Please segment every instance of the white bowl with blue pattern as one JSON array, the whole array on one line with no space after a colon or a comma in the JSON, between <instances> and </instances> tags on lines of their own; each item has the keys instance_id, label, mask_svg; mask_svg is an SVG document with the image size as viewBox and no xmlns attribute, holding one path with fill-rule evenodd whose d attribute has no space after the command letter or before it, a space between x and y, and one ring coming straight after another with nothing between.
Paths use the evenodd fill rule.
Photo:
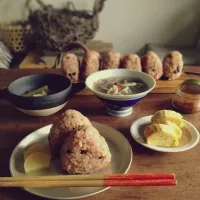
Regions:
<instances>
[{"instance_id":1,"label":"white bowl with blue pattern","mask_svg":"<svg viewBox=\"0 0 200 200\"><path fill-rule=\"evenodd\" d=\"M86 81L86 85L102 102L106 107L106 111L108 115L119 117L124 117L130 115L132 112L132 107L148 94L156 85L156 81L149 75L145 73L133 70L127 69L107 69L109 70L104 70L94 73L87 78ZM128 95L113 95L104 93L97 89L97 80L109 78L111 78L112 77L120 77L138 79L142 80L147 86L146 90L136 94Z\"/></svg>"}]
</instances>

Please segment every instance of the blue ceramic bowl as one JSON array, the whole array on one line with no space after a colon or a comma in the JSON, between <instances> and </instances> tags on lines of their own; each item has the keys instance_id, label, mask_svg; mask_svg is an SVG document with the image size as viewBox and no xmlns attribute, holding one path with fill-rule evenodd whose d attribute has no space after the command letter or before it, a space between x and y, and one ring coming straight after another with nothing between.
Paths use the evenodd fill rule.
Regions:
<instances>
[{"instance_id":1,"label":"blue ceramic bowl","mask_svg":"<svg viewBox=\"0 0 200 200\"><path fill-rule=\"evenodd\" d=\"M104 70L94 73L87 78L86 81L86 85L102 102L106 107L106 112L110 115L120 117L124 117L130 115L132 112L132 107L137 103L144 97L155 87L156 83L156 81L149 75L145 73L127 69L111 69L109 70ZM142 92L136 94L128 95L112 95L104 93L99 90L98 89L97 84L97 80L102 79L110 78L112 77L124 77L128 78L129 77L133 78L137 80L142 80L147 86L147 88Z\"/></svg>"}]
</instances>

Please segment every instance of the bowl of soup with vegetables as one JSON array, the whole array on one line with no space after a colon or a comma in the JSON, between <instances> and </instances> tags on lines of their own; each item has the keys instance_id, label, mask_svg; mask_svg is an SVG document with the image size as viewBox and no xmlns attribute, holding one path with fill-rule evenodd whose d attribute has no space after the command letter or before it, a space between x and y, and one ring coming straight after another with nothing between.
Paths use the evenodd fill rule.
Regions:
<instances>
[{"instance_id":1,"label":"bowl of soup with vegetables","mask_svg":"<svg viewBox=\"0 0 200 200\"><path fill-rule=\"evenodd\" d=\"M9 87L0 91L0 99L4 99L10 101L17 109L26 114L33 116L46 116L51 115L57 112L63 108L67 103L71 95L81 90L85 87L85 83L73 83L66 77L62 75L58 74L36 74L22 77L10 83Z\"/></svg>"},{"instance_id":2,"label":"bowl of soup with vegetables","mask_svg":"<svg viewBox=\"0 0 200 200\"><path fill-rule=\"evenodd\" d=\"M102 102L105 105L107 114L114 116L120 117L129 116L132 112L132 107L148 94L156 85L156 81L149 75L145 73L127 69L112 69L108 70L103 70L95 73L89 76L86 80L86 85Z\"/></svg>"}]
</instances>

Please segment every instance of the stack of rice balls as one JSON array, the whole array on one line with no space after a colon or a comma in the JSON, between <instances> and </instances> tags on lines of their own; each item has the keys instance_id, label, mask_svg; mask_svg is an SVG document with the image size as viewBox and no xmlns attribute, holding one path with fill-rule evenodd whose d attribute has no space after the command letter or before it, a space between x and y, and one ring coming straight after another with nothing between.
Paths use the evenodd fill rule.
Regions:
<instances>
[{"instance_id":1,"label":"stack of rice balls","mask_svg":"<svg viewBox=\"0 0 200 200\"><path fill-rule=\"evenodd\" d=\"M75 110L69 110L65 111L60 117L59 119L55 121L50 131L49 136L49 145L51 152L53 158L60 158L62 167L62 169L70 174L83 174L92 173L107 166L111 161L111 154L108 146L105 139L101 136L96 128L92 126L92 125L88 118L84 116L79 112Z\"/></svg>"}]
</instances>

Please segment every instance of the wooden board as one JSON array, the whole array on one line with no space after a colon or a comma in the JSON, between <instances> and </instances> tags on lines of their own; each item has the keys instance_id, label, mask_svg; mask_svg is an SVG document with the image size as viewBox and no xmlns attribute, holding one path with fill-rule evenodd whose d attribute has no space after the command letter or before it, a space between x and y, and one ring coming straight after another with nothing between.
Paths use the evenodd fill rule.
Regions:
<instances>
[{"instance_id":1,"label":"wooden board","mask_svg":"<svg viewBox=\"0 0 200 200\"><path fill-rule=\"evenodd\" d=\"M181 84L184 81L191 78L190 76L184 73L182 73L181 77L178 79L172 81L166 80L159 80L155 82L157 82L156 85L155 89L151 92L154 93L175 93L176 91L177 86Z\"/></svg>"},{"instance_id":2,"label":"wooden board","mask_svg":"<svg viewBox=\"0 0 200 200\"><path fill-rule=\"evenodd\" d=\"M175 173L179 184L175 187L113 187L99 194L81 199L84 200L166 200L199 200L200 194L200 146L199 144L194 148L188 151L177 153L171 153L157 152L146 148L134 141L130 133L130 125L136 120L142 117L153 114L158 110L171 108L171 95L167 94L150 94L133 107L133 113L129 116L122 118L113 117L106 115L104 105L95 97L93 95L88 98L83 96L72 96L65 109L74 109L79 111L92 121L98 122L112 127L117 130L127 138L132 148L133 154L133 161L127 174L140 173ZM37 129L52 123L57 119L64 110L47 117L34 117L28 116L20 112L13 106L9 103L5 101L0 101L0 106L1 110L0 119L1 124L0 129L0 156L1 160L0 169L1 177L10 176L9 167L9 161L11 153L17 144L26 136ZM30 194L20 188L0 188L0 200L45 200L44 198L38 197ZM184 115L184 119L190 122L198 129L200 129L200 125L199 121L200 115L200 111L199 113ZM4 79L6 82L10 79L8 74ZM0 84L3 82L0 78ZM123 157L127 155L119 155Z\"/></svg>"},{"instance_id":3,"label":"wooden board","mask_svg":"<svg viewBox=\"0 0 200 200\"><path fill-rule=\"evenodd\" d=\"M177 153L170 153L158 152L145 148L134 141L130 133L130 127L133 122L138 119L145 116L154 114L157 111L163 109L172 109L171 98L172 100L172 95L168 94L150 94L133 107L133 113L129 116L123 118L113 117L106 115L104 105L94 95L88 96L81 96L73 95L64 109L74 109L79 111L91 120L111 126L119 131L128 139L133 151L133 161L128 172L129 174L134 173L175 173L178 180L178 185L175 187L111 187L110 189L96 195L83 199L86 200L116 200L116 199L131 200L200 200L200 158L199 154L200 150L200 144L188 151ZM17 144L27 135L37 129L52 123L57 119L58 119L63 110L53 115L46 117L31 117L20 112L7 101L1 100L0 105L1 112L0 115L0 156L1 160L0 169L1 177L10 176L9 167L9 161L11 153ZM28 74L51 73L61 73L61 70L57 69L14 69L10 70L0 69L0 88L4 88L8 86L10 82L20 77L30 75ZM19 188L0 188L0 200L19 200L23 199L34 200L42 200L42 198L32 195ZM184 114L184 119L190 122L198 129L200 129L200 125L199 120L200 116L200 112L192 114ZM191 72L197 72L198 69L195 69ZM165 84L169 84L168 80Z\"/></svg>"},{"instance_id":4,"label":"wooden board","mask_svg":"<svg viewBox=\"0 0 200 200\"><path fill-rule=\"evenodd\" d=\"M33 52L31 52L27 54L27 55L21 63L20 62L19 68L22 69L36 69L47 68L51 68L55 67L56 60L59 53L57 52L53 52L36 50ZM92 50L99 52L102 56L103 55L110 50L114 49L112 43L106 42L99 40L92 40L87 43L87 47ZM75 54L81 59L84 53L84 51L80 49L76 49L71 51L69 51Z\"/></svg>"}]
</instances>

